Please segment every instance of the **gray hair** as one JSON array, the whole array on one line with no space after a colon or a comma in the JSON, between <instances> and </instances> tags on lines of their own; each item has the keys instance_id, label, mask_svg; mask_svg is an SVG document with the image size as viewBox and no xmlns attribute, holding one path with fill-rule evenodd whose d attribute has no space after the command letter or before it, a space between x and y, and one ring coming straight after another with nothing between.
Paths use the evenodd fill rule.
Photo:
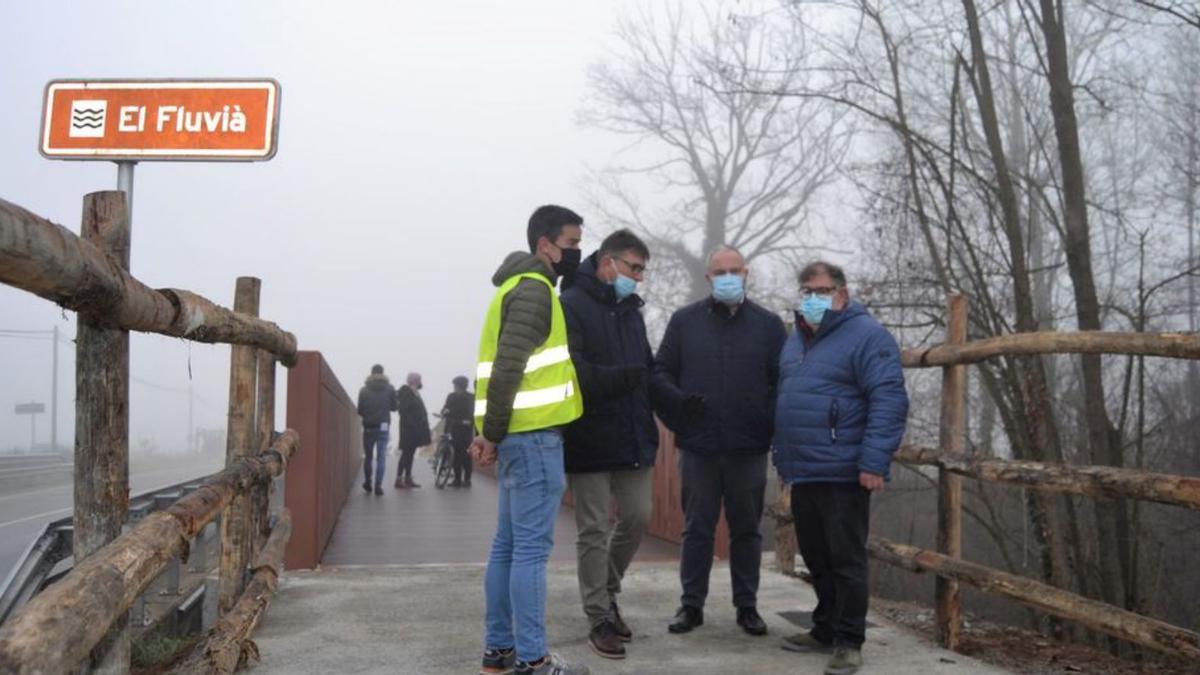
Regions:
<instances>
[{"instance_id":1,"label":"gray hair","mask_svg":"<svg viewBox=\"0 0 1200 675\"><path fill-rule=\"evenodd\" d=\"M825 275L829 276L837 288L843 288L847 286L847 279L844 271L840 266L823 261L816 261L808 264L798 273L798 280L801 285L820 275Z\"/></svg>"},{"instance_id":2,"label":"gray hair","mask_svg":"<svg viewBox=\"0 0 1200 675\"><path fill-rule=\"evenodd\" d=\"M727 252L731 252L736 253L745 263L745 257L739 249L731 245L725 244L719 244L709 252L706 258L706 269L711 267L713 259L716 255Z\"/></svg>"}]
</instances>

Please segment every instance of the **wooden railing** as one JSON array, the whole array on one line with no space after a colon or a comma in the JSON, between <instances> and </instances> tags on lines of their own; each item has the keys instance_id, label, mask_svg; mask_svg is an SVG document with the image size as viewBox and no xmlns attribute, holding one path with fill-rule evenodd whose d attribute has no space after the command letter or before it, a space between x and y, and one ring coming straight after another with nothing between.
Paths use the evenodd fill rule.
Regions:
<instances>
[{"instance_id":1,"label":"wooden railing","mask_svg":"<svg viewBox=\"0 0 1200 675\"><path fill-rule=\"evenodd\" d=\"M923 550L872 536L867 547L873 558L913 572L937 574L936 609L939 643L954 650L960 646L961 608L958 585L963 582L991 594L1003 596L1036 610L1157 651L1193 660L1200 658L1200 634L1040 582L961 560L962 524L962 478L1010 484L1038 490L1108 498L1116 497L1143 500L1200 510L1200 477L1177 476L1104 466L1071 466L1037 462L965 457L966 365L1001 356L1061 354L1117 354L1200 360L1200 335L1163 333L1047 332L1017 334L969 342L965 341L967 304L962 295L948 297L947 338L945 345L902 351L902 362L906 368L942 367L943 375L939 448L904 447L896 454L895 461L912 466L936 467L938 474L938 551ZM776 505L781 567L794 564L795 545L786 505Z\"/></svg>"},{"instance_id":2,"label":"wooden railing","mask_svg":"<svg viewBox=\"0 0 1200 675\"><path fill-rule=\"evenodd\" d=\"M296 362L296 338L276 325L258 318L259 279L239 277L232 311L184 289L150 289L128 273L130 233L124 193L108 191L85 196L81 235L0 199L0 283L33 293L78 313L74 521L75 565L70 573L41 592L0 627L0 673L50 673L86 671L129 672L128 610L175 557L187 557L189 543L210 521L220 518L221 548L218 607L222 618L184 667L193 672L232 672L275 587L292 525L286 508L272 517L270 507L273 478L283 474L300 441L296 431L273 432L276 362L289 366ZM121 535L128 503L128 331L150 332L194 341L232 344L226 468L195 491Z\"/></svg>"}]
</instances>

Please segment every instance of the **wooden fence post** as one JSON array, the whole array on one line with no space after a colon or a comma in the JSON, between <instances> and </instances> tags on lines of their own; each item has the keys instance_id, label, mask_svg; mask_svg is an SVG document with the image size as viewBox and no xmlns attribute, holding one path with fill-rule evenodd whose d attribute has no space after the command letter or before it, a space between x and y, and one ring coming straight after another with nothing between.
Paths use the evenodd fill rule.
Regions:
<instances>
[{"instance_id":1,"label":"wooden fence post","mask_svg":"<svg viewBox=\"0 0 1200 675\"><path fill-rule=\"evenodd\" d=\"M965 455L967 376L965 365L943 367L939 445L943 453L956 457ZM962 477L939 467L937 551L955 559L962 558ZM938 576L936 583L936 618L940 645L955 651L959 647L961 624L961 603L959 581ZM960 294L949 294L947 298L947 321L946 344L957 345L965 344L967 327L967 298Z\"/></svg>"},{"instance_id":2,"label":"wooden fence post","mask_svg":"<svg viewBox=\"0 0 1200 675\"><path fill-rule=\"evenodd\" d=\"M76 425L74 474L73 553L77 564L120 535L128 507L128 442L129 336L126 330L106 327L102 318L82 315L78 319L76 345ZM130 225L124 192L104 191L85 195L81 231L82 237L108 255L113 263L127 271L130 261ZM93 649L89 671L99 673L128 673L130 666L130 645L127 613L115 622L107 637Z\"/></svg>"},{"instance_id":3,"label":"wooden fence post","mask_svg":"<svg viewBox=\"0 0 1200 675\"><path fill-rule=\"evenodd\" d=\"M267 451L270 447L274 430L276 382L276 359L272 354L264 350L259 350L258 357L256 426L259 444L258 453ZM256 558L270 535L271 529L269 521L271 497L274 481L268 481L260 486L255 486L252 490L253 499L252 510L253 514L252 553L251 559Z\"/></svg>"},{"instance_id":4,"label":"wooden fence post","mask_svg":"<svg viewBox=\"0 0 1200 675\"><path fill-rule=\"evenodd\" d=\"M241 459L256 454L259 448L256 438L255 414L257 363L258 349L234 344L231 348L231 366L228 411L226 468ZM251 497L240 493L223 512L221 520L221 549L218 606L220 614L227 612L236 602L243 588L245 572L248 564L252 538L250 513ZM239 277L236 284L234 312L258 317L261 281L253 277Z\"/></svg>"}]
</instances>

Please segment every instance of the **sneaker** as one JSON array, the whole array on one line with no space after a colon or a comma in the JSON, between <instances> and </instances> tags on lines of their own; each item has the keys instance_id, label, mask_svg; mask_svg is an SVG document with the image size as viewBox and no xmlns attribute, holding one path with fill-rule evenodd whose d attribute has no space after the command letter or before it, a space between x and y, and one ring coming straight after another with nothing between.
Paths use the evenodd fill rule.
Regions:
<instances>
[{"instance_id":1,"label":"sneaker","mask_svg":"<svg viewBox=\"0 0 1200 675\"><path fill-rule=\"evenodd\" d=\"M516 659L514 648L507 649L486 649L483 655L480 675L509 675L514 672L514 668Z\"/></svg>"},{"instance_id":2,"label":"sneaker","mask_svg":"<svg viewBox=\"0 0 1200 675\"><path fill-rule=\"evenodd\" d=\"M832 657L826 666L824 671L825 675L852 675L857 672L863 663L860 649L848 647L836 647Z\"/></svg>"},{"instance_id":3,"label":"sneaker","mask_svg":"<svg viewBox=\"0 0 1200 675\"><path fill-rule=\"evenodd\" d=\"M785 637L782 641L781 647L785 650L800 653L829 653L833 651L833 644L828 644L820 641L809 632L805 632Z\"/></svg>"},{"instance_id":4,"label":"sneaker","mask_svg":"<svg viewBox=\"0 0 1200 675\"><path fill-rule=\"evenodd\" d=\"M748 634L755 636L759 636L766 635L768 631L767 625L757 611L755 607L742 607L737 609L737 624Z\"/></svg>"},{"instance_id":5,"label":"sneaker","mask_svg":"<svg viewBox=\"0 0 1200 675\"><path fill-rule=\"evenodd\" d=\"M593 627L590 632L588 638L589 645L596 654L604 658L613 659L625 659L626 651L611 622L606 619Z\"/></svg>"},{"instance_id":6,"label":"sneaker","mask_svg":"<svg viewBox=\"0 0 1200 675\"><path fill-rule=\"evenodd\" d=\"M523 675L590 675L591 671L586 665L569 663L558 654L552 653L537 662L529 663L517 661L514 672Z\"/></svg>"},{"instance_id":7,"label":"sneaker","mask_svg":"<svg viewBox=\"0 0 1200 675\"><path fill-rule=\"evenodd\" d=\"M677 612L673 621L669 624L668 629L670 633L677 634L688 633L696 627L703 625L703 613L701 609L684 605Z\"/></svg>"},{"instance_id":8,"label":"sneaker","mask_svg":"<svg viewBox=\"0 0 1200 675\"><path fill-rule=\"evenodd\" d=\"M618 606L614 600L610 605L611 624L618 639L624 642L631 642L633 636L631 630L622 618Z\"/></svg>"}]
</instances>

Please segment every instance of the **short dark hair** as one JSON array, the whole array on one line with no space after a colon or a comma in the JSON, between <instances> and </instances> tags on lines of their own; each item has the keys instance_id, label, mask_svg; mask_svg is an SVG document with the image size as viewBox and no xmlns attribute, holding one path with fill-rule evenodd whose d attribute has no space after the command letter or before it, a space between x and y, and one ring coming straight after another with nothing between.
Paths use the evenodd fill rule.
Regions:
<instances>
[{"instance_id":1,"label":"short dark hair","mask_svg":"<svg viewBox=\"0 0 1200 675\"><path fill-rule=\"evenodd\" d=\"M469 383L468 377L460 375L453 378L452 384L456 386L467 387Z\"/></svg>"},{"instance_id":2,"label":"short dark hair","mask_svg":"<svg viewBox=\"0 0 1200 675\"><path fill-rule=\"evenodd\" d=\"M821 275L825 275L829 276L837 287L842 288L847 286L847 279L844 271L840 266L823 261L815 261L805 266L799 273L798 278L800 284L804 284L816 276Z\"/></svg>"},{"instance_id":3,"label":"short dark hair","mask_svg":"<svg viewBox=\"0 0 1200 675\"><path fill-rule=\"evenodd\" d=\"M553 243L559 236L564 226L574 225L582 227L583 223L583 218L568 208L556 205L544 205L537 208L530 216L527 229L527 240L531 252L536 252L538 239L545 237Z\"/></svg>"},{"instance_id":4,"label":"short dark hair","mask_svg":"<svg viewBox=\"0 0 1200 675\"><path fill-rule=\"evenodd\" d=\"M373 374L383 374L384 370L383 366L378 364L372 365L371 372Z\"/></svg>"},{"instance_id":5,"label":"short dark hair","mask_svg":"<svg viewBox=\"0 0 1200 675\"><path fill-rule=\"evenodd\" d=\"M628 229L619 229L606 237L600 245L600 257L611 256L629 251L635 252L646 260L650 260L650 251L642 239Z\"/></svg>"}]
</instances>

